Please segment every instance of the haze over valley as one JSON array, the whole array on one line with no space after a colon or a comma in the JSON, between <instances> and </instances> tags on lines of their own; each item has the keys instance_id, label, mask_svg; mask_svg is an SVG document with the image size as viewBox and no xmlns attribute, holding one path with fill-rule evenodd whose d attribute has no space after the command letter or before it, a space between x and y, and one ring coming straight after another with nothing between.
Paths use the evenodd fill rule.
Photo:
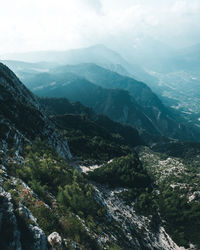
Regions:
<instances>
[{"instance_id":1,"label":"haze over valley","mask_svg":"<svg viewBox=\"0 0 200 250\"><path fill-rule=\"evenodd\" d=\"M70 250L74 249L91 250L105 249L112 250L200 250L200 77L200 2L196 0L155 1L151 0L126 0L122 1L106 0L56 0L42 1L9 0L1 3L0 47L0 250L45 250L49 249Z\"/></svg>"}]
</instances>

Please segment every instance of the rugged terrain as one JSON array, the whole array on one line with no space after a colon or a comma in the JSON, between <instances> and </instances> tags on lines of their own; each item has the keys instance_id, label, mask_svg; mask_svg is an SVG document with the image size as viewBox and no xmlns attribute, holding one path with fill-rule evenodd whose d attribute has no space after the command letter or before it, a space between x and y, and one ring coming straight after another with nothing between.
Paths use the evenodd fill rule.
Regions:
<instances>
[{"instance_id":1,"label":"rugged terrain","mask_svg":"<svg viewBox=\"0 0 200 250\"><path fill-rule=\"evenodd\" d=\"M38 99L29 91L7 67L1 64L0 71L1 134L0 168L0 249L7 249L143 249L161 249L165 250L180 249L199 249L199 203L199 159L194 157L199 149L199 143L194 144L191 151L191 144L183 143L182 147L185 151L184 155L172 149L179 147L178 142L168 140L168 144L159 144L154 143L152 149L142 146L143 142L135 128L112 121L109 117L99 115L92 110L79 103L71 103L65 99ZM187 162L184 157L187 153L190 158ZM166 145L168 150L163 155L163 149Z\"/></svg>"},{"instance_id":2,"label":"rugged terrain","mask_svg":"<svg viewBox=\"0 0 200 250\"><path fill-rule=\"evenodd\" d=\"M94 64L81 64L82 65L56 67L52 69L47 73L33 73L24 75L24 82L34 93L41 96L56 97L65 97L72 101L79 101L88 106L93 108L96 112L105 114L114 120L123 123L127 123L134 126L139 130L145 130L153 134L186 140L200 140L199 129L177 113L163 105L159 98L155 95L147 85L130 77L120 75L114 72L98 66Z\"/></svg>"}]
</instances>

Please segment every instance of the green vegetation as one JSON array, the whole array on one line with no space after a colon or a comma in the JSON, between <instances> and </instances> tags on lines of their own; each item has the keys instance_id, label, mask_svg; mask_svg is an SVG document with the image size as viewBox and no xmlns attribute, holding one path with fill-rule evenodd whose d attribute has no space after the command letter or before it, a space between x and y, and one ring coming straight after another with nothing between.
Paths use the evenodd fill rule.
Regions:
<instances>
[{"instance_id":1,"label":"green vegetation","mask_svg":"<svg viewBox=\"0 0 200 250\"><path fill-rule=\"evenodd\" d=\"M58 200L60 204L69 209L76 212L80 212L81 215L86 216L90 214L95 215L97 211L102 208L98 204L94 199L93 191L91 187L85 180L82 175L66 163L66 161L60 157L49 147L43 142L38 140L31 146L27 146L25 153L26 157L25 159L25 163L17 166L12 164L8 167L9 174L16 176L20 178L30 185L33 190L42 198L48 202L48 193L58 196ZM98 214L101 214L100 210Z\"/></svg>"},{"instance_id":2,"label":"green vegetation","mask_svg":"<svg viewBox=\"0 0 200 250\"><path fill-rule=\"evenodd\" d=\"M30 192L22 187L18 186L18 190L22 189L20 195L13 190L11 185L7 184L5 186L12 195L16 205L23 201L37 219L40 226L47 235L54 231L58 232L65 238L70 238L83 245L89 250L93 245L94 249L98 249L98 247L93 239L91 239L81 222L73 213L77 214L84 219L88 227L92 230L96 230L98 223L98 231L100 228L100 223L104 222L106 218L106 210L96 202L93 189L91 187L79 173L67 164L65 160L61 158L49 147L38 139L32 146L27 146L24 153L25 163L23 164L10 163L8 166L8 172L10 175L18 177L27 182L41 200L36 199ZM51 208L50 210L43 202L44 200Z\"/></svg>"},{"instance_id":3,"label":"green vegetation","mask_svg":"<svg viewBox=\"0 0 200 250\"><path fill-rule=\"evenodd\" d=\"M120 145L111 140L103 138L100 136L89 136L85 135L80 131L76 131L74 130L70 131L65 130L63 133L64 138L68 139L68 144L69 142L70 149L73 155L78 157L80 161L87 165L100 164L106 162L112 158L122 156L128 154L132 151L130 147L124 145Z\"/></svg>"},{"instance_id":4,"label":"green vegetation","mask_svg":"<svg viewBox=\"0 0 200 250\"><path fill-rule=\"evenodd\" d=\"M173 157L177 157L182 158L186 161L190 163L192 161L194 165L197 161L199 166L199 157L198 157L200 153L200 143L194 142L181 142L173 141L173 142L155 145L153 148L153 150L160 152Z\"/></svg>"},{"instance_id":5,"label":"green vegetation","mask_svg":"<svg viewBox=\"0 0 200 250\"><path fill-rule=\"evenodd\" d=\"M95 112L90 108L83 105L79 102L76 102L72 103L67 100L69 99L63 98L39 98L39 101L40 103L50 115L55 115L74 114L79 114L84 115L90 118L96 116Z\"/></svg>"},{"instance_id":6,"label":"green vegetation","mask_svg":"<svg viewBox=\"0 0 200 250\"><path fill-rule=\"evenodd\" d=\"M130 126L121 124L113 121L106 116L102 115L97 115L93 110L78 103L70 103L66 98L40 98L40 102L45 108L57 125L59 131L63 138L67 139L73 156L78 157L80 161L84 161L84 164L89 164L91 165L95 163L100 164L106 162L112 158L123 156L131 153L133 147L141 143L139 135L136 129Z\"/></svg>"},{"instance_id":7,"label":"green vegetation","mask_svg":"<svg viewBox=\"0 0 200 250\"><path fill-rule=\"evenodd\" d=\"M105 164L100 168L96 169L92 172L89 172L88 177L89 178L93 180L101 183L105 183L115 187L119 187L140 188L138 189L144 188L149 186L151 182L151 180L144 169L143 168L136 153L132 153L132 154L122 157L114 159L112 162Z\"/></svg>"},{"instance_id":8,"label":"green vegetation","mask_svg":"<svg viewBox=\"0 0 200 250\"><path fill-rule=\"evenodd\" d=\"M160 225L164 225L167 232L178 245L188 247L190 242L200 248L200 209L199 194L200 186L199 173L199 159L200 147L198 143L171 142L165 138L161 139L162 145L156 144L153 149L166 154L156 153L147 148L140 154L141 162L133 147L141 143L137 130L130 126L120 124L103 115L97 115L93 110L78 103L71 103L65 99L40 99L56 126L55 132L67 139L73 155L76 159L85 164L104 163L101 167L83 176L65 160L58 156L51 147L39 139L20 152L28 138L32 143L36 135L44 139L53 132L49 126L49 120L29 100L33 95L25 89L21 88L23 93L19 93L17 84L21 84L8 68L0 65L0 75L6 82L0 83L1 103L0 118L0 145L2 149L0 153L0 160L2 164L0 171L2 187L11 194L14 211L21 234L22 249L29 249L34 240L30 225L34 226L38 224L44 231L47 236L56 230L68 243L68 249L72 249L72 242L76 242L79 249L99 249L98 242L101 237L105 248L118 250L125 246L128 238L124 234L126 229L121 227L120 220L113 220L102 201L100 196L89 183L88 179L108 186L112 189L122 187L118 193L112 190L116 199L121 198L139 214L148 217L147 227L157 232ZM73 84L69 88L68 94L74 98L80 95L84 103L93 106L97 112L103 111L117 120L125 117L143 124L148 121L145 126L153 133L148 118L140 117L142 113L127 91L115 90L106 90L83 80L79 81L75 76L71 75ZM3 192L0 198L1 222L3 231L0 240L0 248L7 249L7 243L12 241L15 221L7 218L13 218L8 209L8 199ZM152 106L148 111L148 105L152 104L160 106L158 98L150 100L151 94L147 88L142 88L136 95L144 97L142 104L152 117L157 117L156 113L152 114ZM132 92L132 79L127 80L127 84L124 88ZM162 118L162 112L159 121L159 125L168 124L168 119ZM168 132L174 134L173 129L176 124L172 124ZM58 95L63 94L62 89L58 91ZM46 73L46 81L51 80ZM150 139L153 143L155 139L150 135ZM143 137L147 137L148 133L143 133ZM4 166L7 168L8 176L5 172ZM30 213L37 219L37 223L33 218ZM130 107L129 111L123 108ZM74 83L76 88L72 88ZM89 102L88 94L91 98ZM17 154L22 154L23 158ZM111 237L110 232L114 232ZM115 238L115 242L110 242Z\"/></svg>"},{"instance_id":9,"label":"green vegetation","mask_svg":"<svg viewBox=\"0 0 200 250\"><path fill-rule=\"evenodd\" d=\"M8 127L13 127L23 133L23 135L30 139L34 139L36 134L39 136L41 134L44 127L44 121L41 117L41 114L39 110L34 106L30 103L27 103L26 101L22 96L20 100L20 96L13 96L16 95L11 92L4 84L0 83L0 88L1 98L0 103L1 107L0 111L0 115L2 119L11 125ZM6 129L4 127L3 130L0 134L0 139L6 135L2 132ZM14 141L14 136L10 136L10 142ZM35 125L33 130L33 124Z\"/></svg>"},{"instance_id":10,"label":"green vegetation","mask_svg":"<svg viewBox=\"0 0 200 250\"><path fill-rule=\"evenodd\" d=\"M92 172L89 172L87 176L88 178L100 183L106 184L112 187L121 187L130 188L127 190L119 193L118 197L124 200L128 205L132 206L134 201L134 207L137 213L143 215L147 216L151 221L150 223L151 229L156 231L160 224L160 219L158 215L158 206L155 201L155 197L151 185L152 181L146 171L143 167L136 153L132 153L132 154L118 158L115 158L112 162L105 164L101 168L96 169Z\"/></svg>"},{"instance_id":11,"label":"green vegetation","mask_svg":"<svg viewBox=\"0 0 200 250\"><path fill-rule=\"evenodd\" d=\"M190 143L173 143L166 146L166 152L173 152L172 148L173 146L178 150L174 150L174 154L181 154L181 147L188 156L190 155L191 159L190 164L186 159L168 157L166 154L156 153L146 148L141 151L142 161L145 168L156 184L154 189L158 190L157 195L145 196L148 200L152 199L152 204L158 207L161 219L164 223L165 228L167 232L178 245L181 246L188 247L190 242L196 245L198 250L200 246L199 234L200 230L200 206L199 199L190 200L190 197L196 192L200 191L199 168L197 158L194 152L199 148L197 144L193 144L193 148L190 148ZM139 198L137 206L141 202ZM182 145L179 150L178 145ZM146 206L142 204L141 208ZM160 150L163 150L162 146Z\"/></svg>"},{"instance_id":12,"label":"green vegetation","mask_svg":"<svg viewBox=\"0 0 200 250\"><path fill-rule=\"evenodd\" d=\"M139 137L138 132L134 127L115 122L108 117L104 115L99 115L92 109L83 105L79 102L71 103L65 98L40 98L39 100L51 117L55 119L61 127L64 126L71 129L78 130L83 130L81 131L88 135L98 136L98 135L110 138L111 137L109 134L117 135L122 138L121 144L127 144L131 146L135 146L141 143L140 137Z\"/></svg>"},{"instance_id":13,"label":"green vegetation","mask_svg":"<svg viewBox=\"0 0 200 250\"><path fill-rule=\"evenodd\" d=\"M189 202L186 193L182 194L183 190L181 191L178 187L174 190L168 185L164 185L161 190L161 194L158 197L158 202L160 210L161 216L165 221L167 232L171 235L175 242L182 246L188 247L189 242L194 242L199 248L200 244L200 240L199 236L200 228L200 203L193 201Z\"/></svg>"}]
</instances>

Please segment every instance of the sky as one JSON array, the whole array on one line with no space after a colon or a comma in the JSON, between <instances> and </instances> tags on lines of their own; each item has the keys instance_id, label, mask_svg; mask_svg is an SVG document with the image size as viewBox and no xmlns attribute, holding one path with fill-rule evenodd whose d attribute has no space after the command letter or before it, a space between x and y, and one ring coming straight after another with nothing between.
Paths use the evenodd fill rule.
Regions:
<instances>
[{"instance_id":1,"label":"sky","mask_svg":"<svg viewBox=\"0 0 200 250\"><path fill-rule=\"evenodd\" d=\"M142 39L146 41L152 38L172 47L185 47L200 42L200 0L5 0L0 0L0 54L40 50L64 50L81 47L86 47L95 44L103 44L115 47L134 45L141 42ZM129 41L126 45L125 41Z\"/></svg>"}]
</instances>

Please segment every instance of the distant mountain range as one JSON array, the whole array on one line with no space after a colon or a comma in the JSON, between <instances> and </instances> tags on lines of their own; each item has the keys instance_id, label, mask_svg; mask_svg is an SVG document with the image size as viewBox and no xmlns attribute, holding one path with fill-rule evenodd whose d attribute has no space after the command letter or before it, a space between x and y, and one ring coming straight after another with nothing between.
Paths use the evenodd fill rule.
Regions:
<instances>
[{"instance_id":1,"label":"distant mountain range","mask_svg":"<svg viewBox=\"0 0 200 250\"><path fill-rule=\"evenodd\" d=\"M198 132L184 125L181 120L172 111L165 107L159 99L146 84L137 81L132 78L120 75L112 71L110 71L94 64L80 64L82 65L68 66L63 66L50 70L49 73L31 74L27 74L24 80L25 84L32 89L34 93L41 96L56 97L65 97L72 101L79 101L88 106L93 108L96 112L105 114L116 121L131 124L140 130L142 129L154 134L168 136L175 138L179 138L192 140L192 138L198 138Z\"/></svg>"},{"instance_id":2,"label":"distant mountain range","mask_svg":"<svg viewBox=\"0 0 200 250\"><path fill-rule=\"evenodd\" d=\"M121 55L107 48L103 45L98 45L87 48L65 51L49 51L28 53L13 55L13 58L40 62L34 63L30 63L14 61L5 61L6 64L11 67L21 80L28 84L31 89L35 88L37 84L44 86L45 83L55 84L53 80L56 74L56 81L60 80L62 82L64 78L63 74L71 72L77 76L67 75L67 80L74 79L78 76L98 85L104 88L118 88L128 90L136 102L142 107L142 111L149 118L155 129L158 133L177 138L191 139L199 137L198 132L198 115L193 116L191 112L198 111L198 93L195 91L198 87L197 73L193 74L189 73L188 77L179 71L171 72L179 69L181 65L177 61L184 63L185 59L184 54L187 54L187 59L191 55L198 51L198 45L184 50L170 52L168 48L161 58L159 53L159 65L156 64L142 65L146 67L139 66L136 58L129 62L124 59ZM148 84L158 96L156 96L144 83L135 81L134 79L142 80ZM189 131L185 132L185 127L178 124L185 124L189 123ZM190 97L185 92L192 93L194 103L191 103ZM168 72L173 73L159 73L159 71ZM187 83L189 78L191 78L189 86ZM178 111L190 112L186 114ZM63 64L74 64L67 66ZM182 83L176 79L181 79ZM35 90L39 94L39 89ZM165 107L170 105L170 109ZM161 99L165 105L159 100ZM162 44L158 46L161 48Z\"/></svg>"},{"instance_id":3,"label":"distant mountain range","mask_svg":"<svg viewBox=\"0 0 200 250\"><path fill-rule=\"evenodd\" d=\"M65 65L68 64L73 65L84 63L94 63L98 65L120 74L129 76L133 76L139 79L147 82L156 81L152 76L145 72L146 71L133 60L130 62L126 60L118 53L110 49L105 46L100 44L86 48L76 49L64 51L43 51L14 54L4 55L0 57L5 59L3 62L5 63L17 74L24 69L18 70L17 61L20 61L32 63L36 63L36 66L32 67L34 65L28 64L24 67L26 68L30 66L32 68L37 68L38 63L41 65L43 61L45 66L47 61L51 64ZM8 61L8 59L15 60L15 62ZM44 69L44 66L40 67ZM45 69L50 68L49 66Z\"/></svg>"},{"instance_id":4,"label":"distant mountain range","mask_svg":"<svg viewBox=\"0 0 200 250\"><path fill-rule=\"evenodd\" d=\"M56 76L48 75L49 84L43 85L41 86L39 85L33 89L32 89L34 93L40 96L47 97L65 97L72 101L79 101L85 105L93 108L97 113L101 113L107 115L114 120L119 122L126 123L130 124L138 128L160 134L154 127L152 123L142 110L142 109L131 97L128 92L123 90L117 89L106 89L96 85L82 78L78 77L75 80L75 74L73 80L70 72L69 77L65 73L64 79L56 81ZM39 83L38 80L35 82Z\"/></svg>"}]
</instances>

